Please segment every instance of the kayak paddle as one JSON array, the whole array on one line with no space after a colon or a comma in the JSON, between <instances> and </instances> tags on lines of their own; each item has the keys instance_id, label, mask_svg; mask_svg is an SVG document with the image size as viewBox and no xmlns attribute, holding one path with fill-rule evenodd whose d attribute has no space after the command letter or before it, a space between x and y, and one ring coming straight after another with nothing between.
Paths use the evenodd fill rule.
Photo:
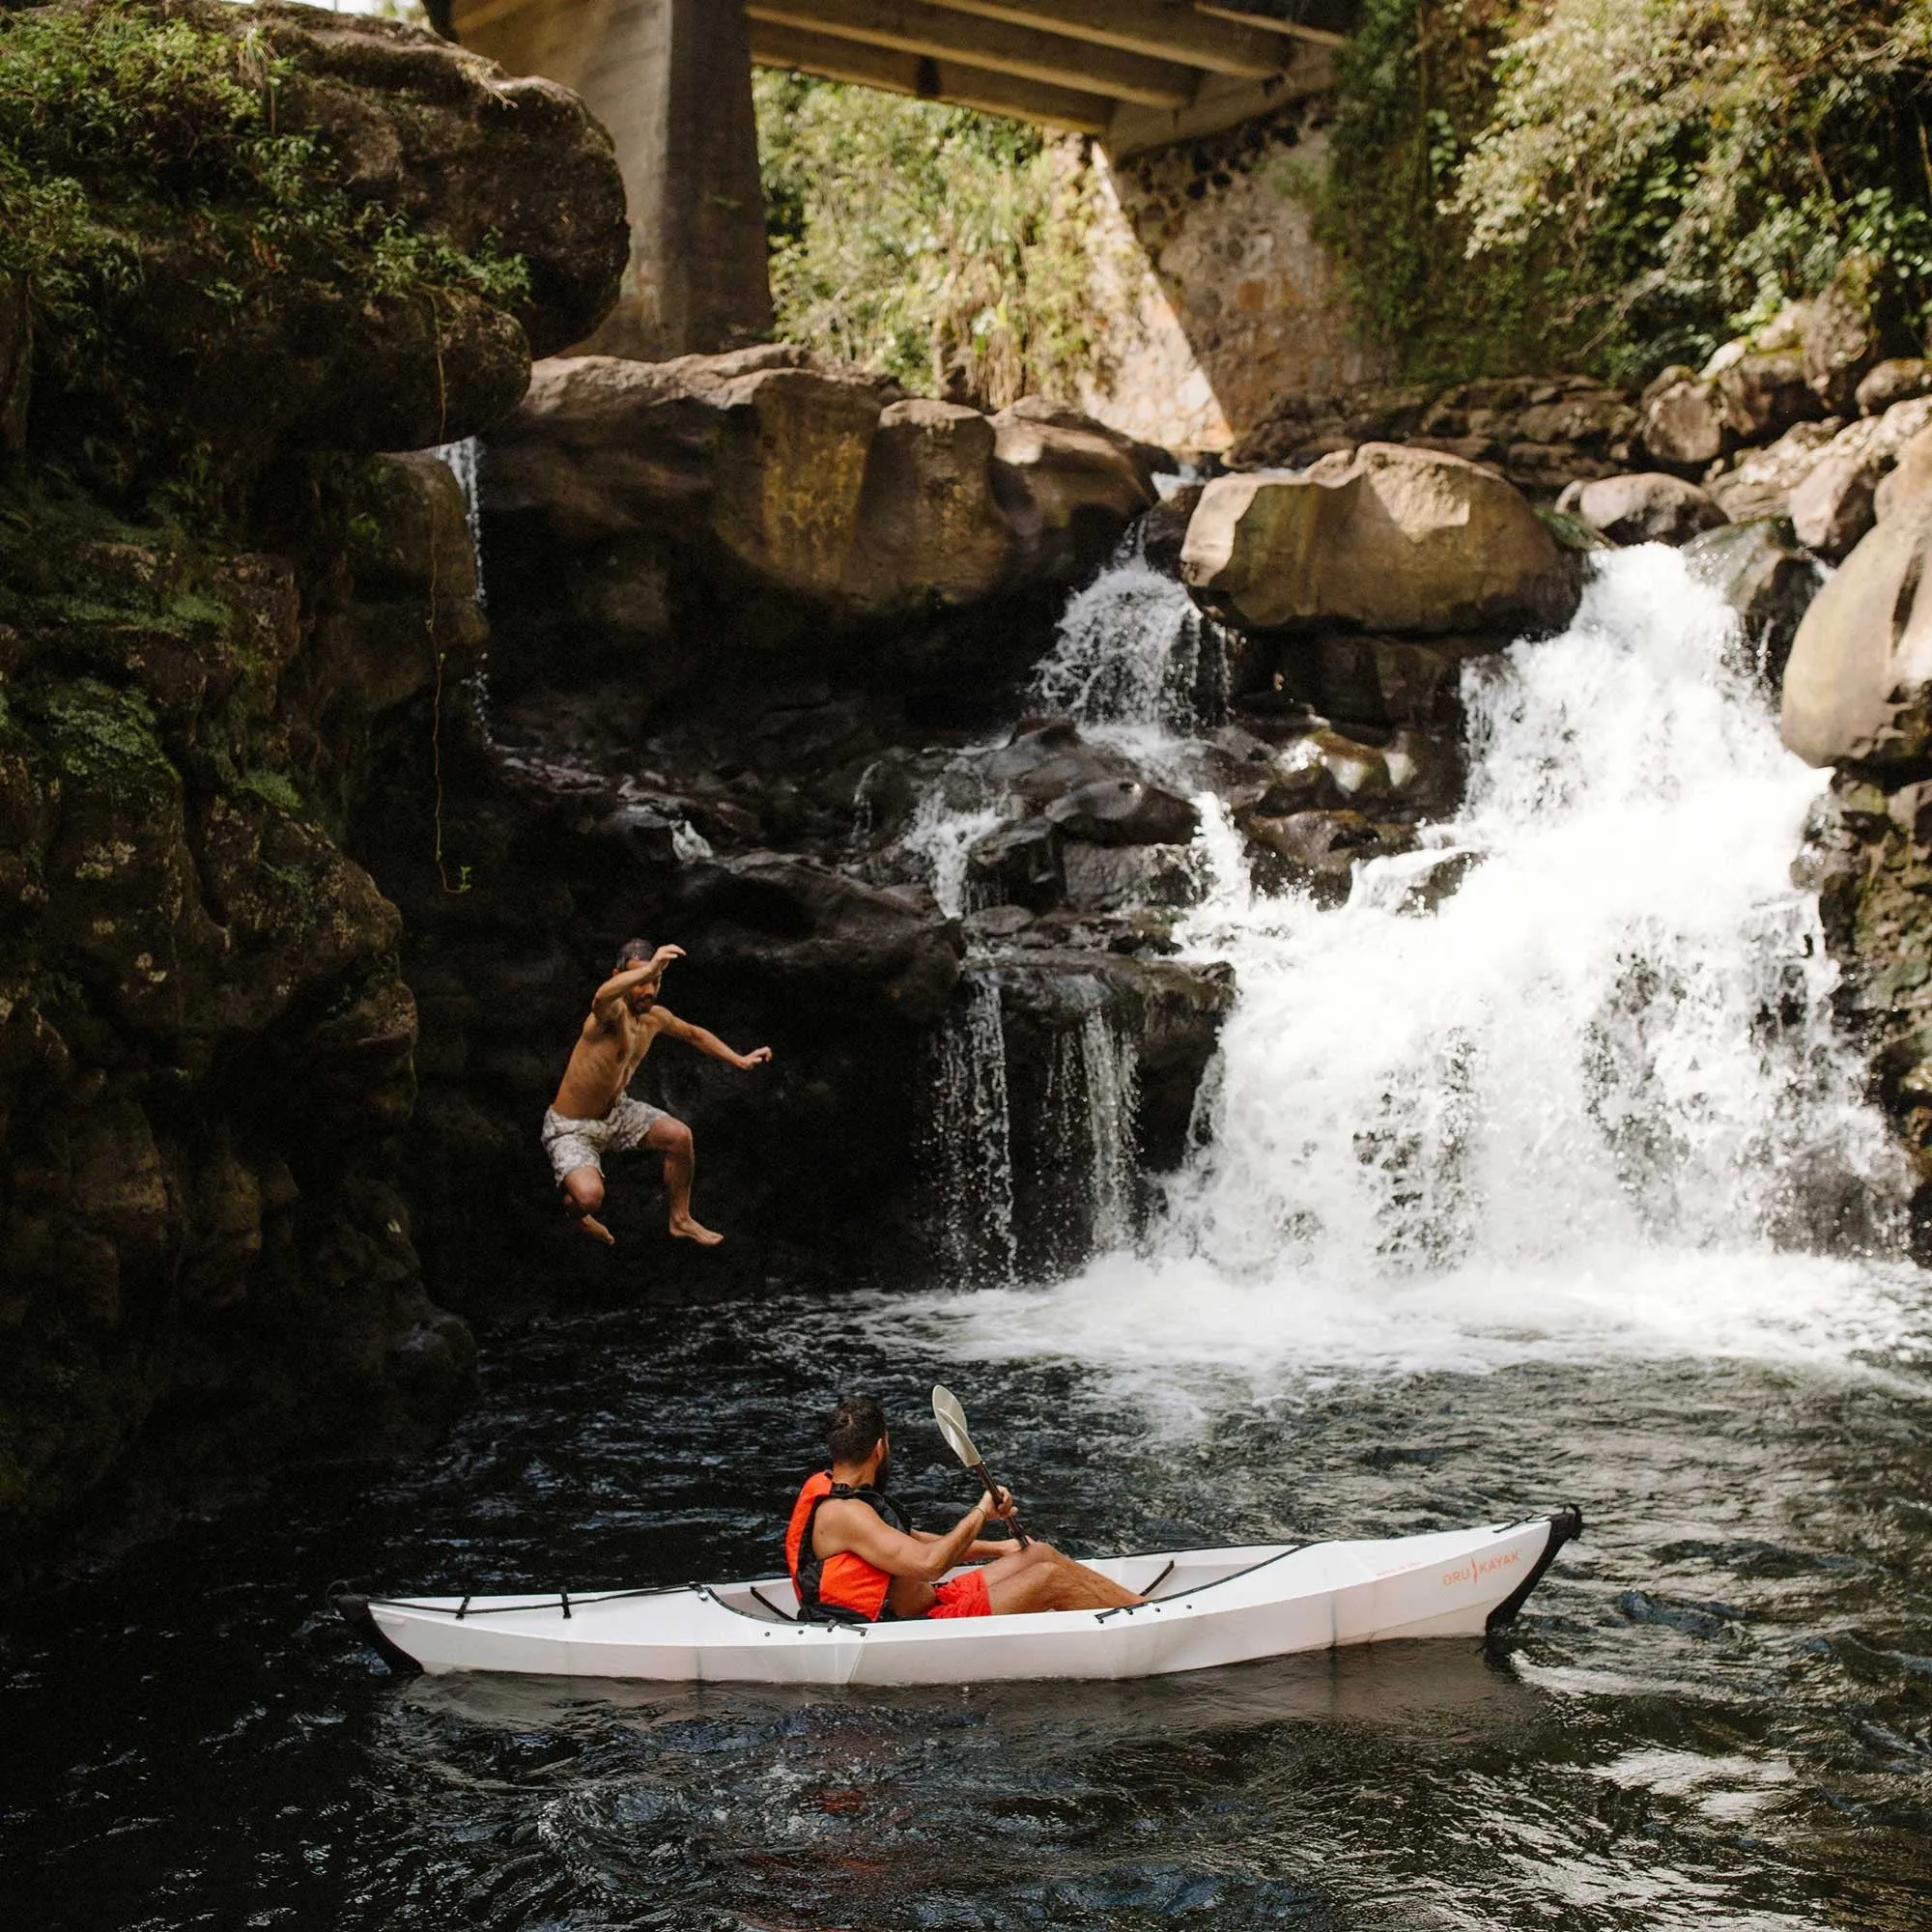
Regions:
<instances>
[{"instance_id":1,"label":"kayak paddle","mask_svg":"<svg viewBox=\"0 0 1932 1932\"><path fill-rule=\"evenodd\" d=\"M981 1481L989 1496L997 1501L998 1490L970 1435L963 1408L952 1392L943 1385L935 1385L932 1391L932 1410L942 1435L961 1463ZM1015 1516L1005 1519L1009 1524L1020 1548L1031 1547Z\"/></svg>"}]
</instances>

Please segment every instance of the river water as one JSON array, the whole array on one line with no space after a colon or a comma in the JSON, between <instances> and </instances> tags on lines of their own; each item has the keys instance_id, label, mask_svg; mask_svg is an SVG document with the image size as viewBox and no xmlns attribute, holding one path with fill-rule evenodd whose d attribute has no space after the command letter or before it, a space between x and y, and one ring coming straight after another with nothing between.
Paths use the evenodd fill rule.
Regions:
<instances>
[{"instance_id":1,"label":"river water","mask_svg":"<svg viewBox=\"0 0 1932 1932\"><path fill-rule=\"evenodd\" d=\"M1369 867L1340 912L1254 896L1210 811L1211 889L1183 934L1190 951L1236 963L1242 992L1203 1113L1204 1144L1140 1238L1060 1281L917 1292L780 1284L754 1303L583 1314L497 1340L481 1403L438 1454L403 1472L286 1479L267 1499L10 1617L0 1657L0 1925L561 1928L1134 1926L1920 1928L1932 1922L1932 1321L1922 1276L1895 1258L1897 1177L1830 1012L1833 972L1787 869L1817 780L1784 756L1720 612L1662 552L1613 558L1572 632L1472 672L1470 802L1421 853ZM968 1492L922 1416L938 1377L953 1382L1036 1528L1077 1551L1427 1530L1582 1504L1588 1522L1501 1641L1404 1645L1134 1685L837 1693L389 1678L318 1605L338 1574L403 1591L639 1584L768 1572L818 1410L843 1386L875 1388L898 1413L898 1482L925 1521L949 1520ZM1416 895L1437 865L1461 882L1427 917Z\"/></svg>"}]
</instances>

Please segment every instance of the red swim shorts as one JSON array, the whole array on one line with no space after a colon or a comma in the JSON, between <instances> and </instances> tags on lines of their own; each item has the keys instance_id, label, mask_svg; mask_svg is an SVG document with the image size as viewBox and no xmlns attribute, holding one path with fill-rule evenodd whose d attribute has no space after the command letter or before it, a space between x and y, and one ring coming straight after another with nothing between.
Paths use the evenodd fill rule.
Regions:
<instances>
[{"instance_id":1,"label":"red swim shorts","mask_svg":"<svg viewBox=\"0 0 1932 1932\"><path fill-rule=\"evenodd\" d=\"M926 1614L927 1620L989 1616L992 1612L985 1577L980 1570L970 1570L955 1577L941 1582L935 1586L935 1603Z\"/></svg>"}]
</instances>

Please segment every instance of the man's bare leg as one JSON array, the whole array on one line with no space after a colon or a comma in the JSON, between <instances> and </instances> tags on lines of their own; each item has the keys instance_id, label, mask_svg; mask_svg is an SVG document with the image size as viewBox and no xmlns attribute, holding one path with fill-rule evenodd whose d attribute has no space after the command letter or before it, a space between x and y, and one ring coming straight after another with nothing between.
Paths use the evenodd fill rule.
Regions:
<instances>
[{"instance_id":1,"label":"man's bare leg","mask_svg":"<svg viewBox=\"0 0 1932 1932\"><path fill-rule=\"evenodd\" d=\"M665 1160L665 1179L669 1207L668 1227L674 1236L690 1239L702 1246L714 1246L723 1242L724 1236L698 1223L691 1213L691 1196L695 1168L695 1150L690 1128L668 1115L653 1123L645 1137L645 1145L663 1153Z\"/></svg>"},{"instance_id":2,"label":"man's bare leg","mask_svg":"<svg viewBox=\"0 0 1932 1932\"><path fill-rule=\"evenodd\" d=\"M565 1211L585 1234L610 1245L615 1245L613 1236L595 1214L605 1199L602 1172L595 1166L586 1165L573 1170L559 1182Z\"/></svg>"},{"instance_id":3,"label":"man's bare leg","mask_svg":"<svg viewBox=\"0 0 1932 1932\"><path fill-rule=\"evenodd\" d=\"M992 1612L999 1615L1049 1610L1116 1608L1137 1605L1146 1600L1037 1540L1024 1549L987 1564L983 1567Z\"/></svg>"}]
</instances>

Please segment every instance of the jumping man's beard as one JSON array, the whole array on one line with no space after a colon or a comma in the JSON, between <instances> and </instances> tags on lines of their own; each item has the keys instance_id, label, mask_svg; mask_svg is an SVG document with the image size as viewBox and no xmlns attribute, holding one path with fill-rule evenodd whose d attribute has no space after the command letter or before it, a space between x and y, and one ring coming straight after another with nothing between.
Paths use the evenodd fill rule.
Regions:
<instances>
[{"instance_id":1,"label":"jumping man's beard","mask_svg":"<svg viewBox=\"0 0 1932 1932\"><path fill-rule=\"evenodd\" d=\"M882 1492L889 1492L892 1457L889 1450L881 1459L870 1487Z\"/></svg>"}]
</instances>

